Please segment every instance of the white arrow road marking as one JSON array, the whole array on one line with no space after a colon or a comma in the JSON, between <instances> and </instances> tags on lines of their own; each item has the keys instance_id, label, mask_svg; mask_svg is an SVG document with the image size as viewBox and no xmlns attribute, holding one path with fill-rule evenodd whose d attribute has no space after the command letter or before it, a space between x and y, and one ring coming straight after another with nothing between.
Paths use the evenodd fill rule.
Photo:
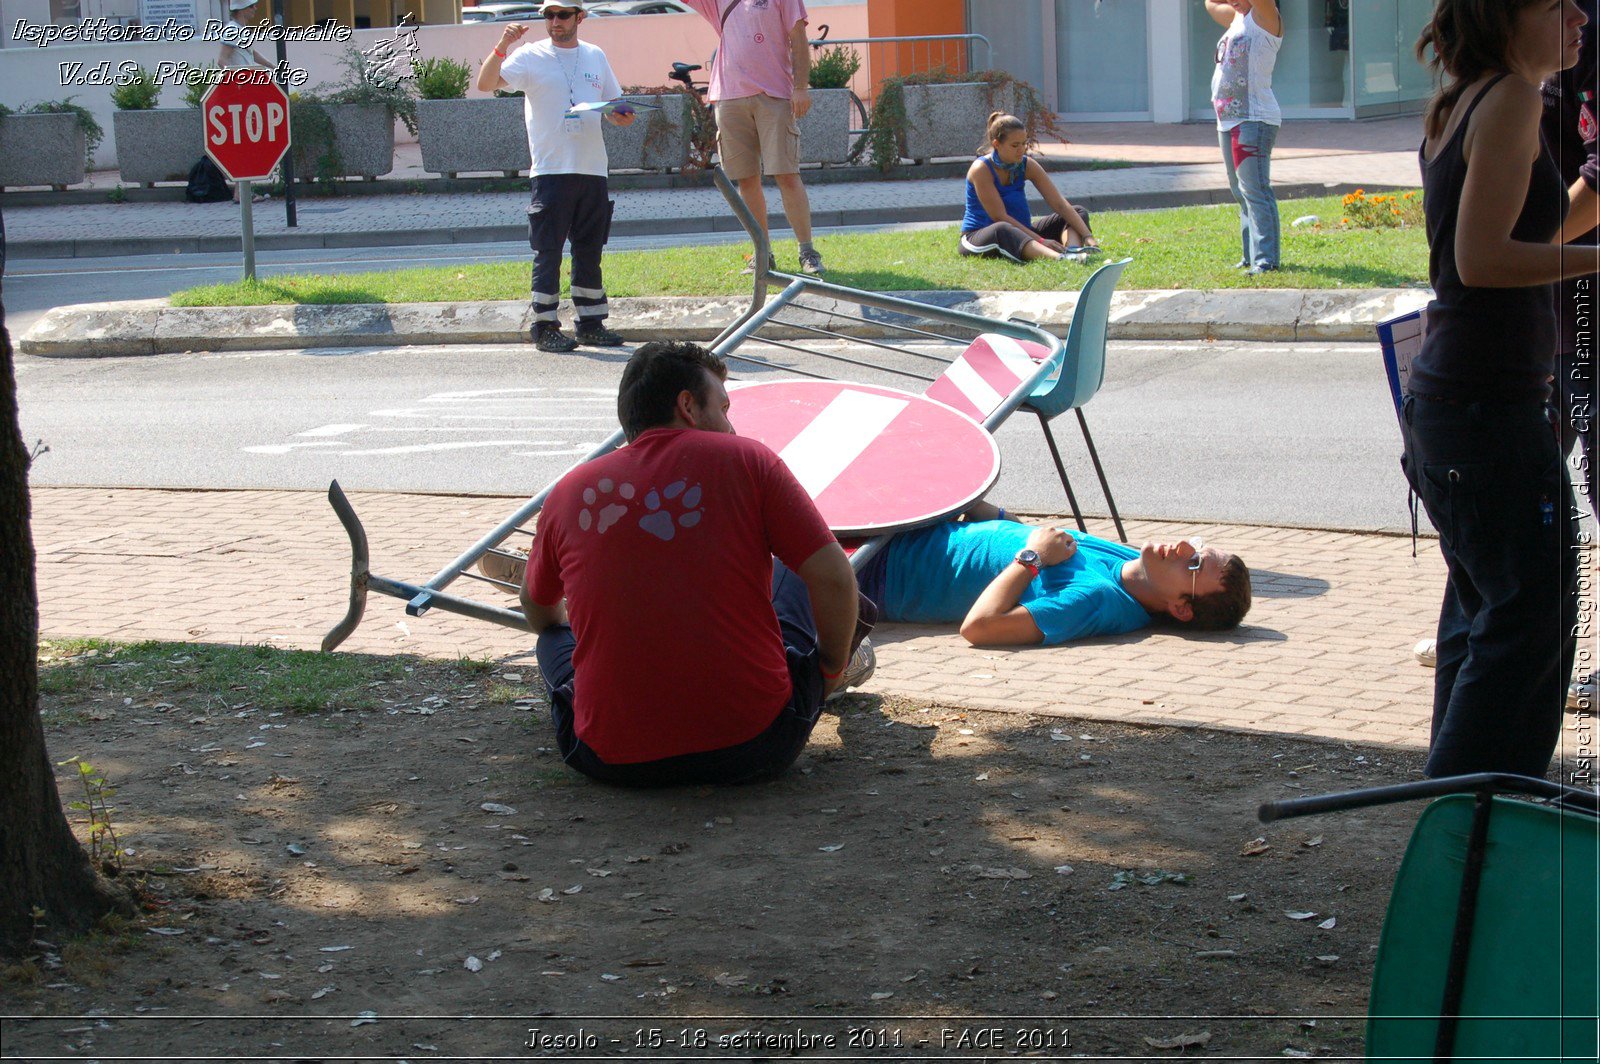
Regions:
<instances>
[{"instance_id":1,"label":"white arrow road marking","mask_svg":"<svg viewBox=\"0 0 1600 1064\"><path fill-rule=\"evenodd\" d=\"M419 408L391 408L372 411L370 416L409 418L421 420L434 419L473 420L511 420L534 419L559 420L607 420L607 415L539 415L460 413L444 413L439 411Z\"/></svg>"},{"instance_id":2,"label":"white arrow road marking","mask_svg":"<svg viewBox=\"0 0 1600 1064\"><path fill-rule=\"evenodd\" d=\"M327 440L297 443L249 446L242 448L243 452L267 455L283 455L298 449L338 446L344 441Z\"/></svg>"},{"instance_id":3,"label":"white arrow road marking","mask_svg":"<svg viewBox=\"0 0 1600 1064\"><path fill-rule=\"evenodd\" d=\"M819 415L784 448L780 455L810 497L815 499L833 483L888 426L910 401L871 393L845 390L838 394Z\"/></svg>"},{"instance_id":4,"label":"white arrow road marking","mask_svg":"<svg viewBox=\"0 0 1600 1064\"><path fill-rule=\"evenodd\" d=\"M566 441L491 440L482 441L422 444L343 452L350 456L381 456L480 448L511 446L558 446Z\"/></svg>"},{"instance_id":5,"label":"white arrow road marking","mask_svg":"<svg viewBox=\"0 0 1600 1064\"><path fill-rule=\"evenodd\" d=\"M297 434L298 436L307 437L338 436L365 428L364 424L356 423L354 424L332 424L318 427Z\"/></svg>"}]
</instances>

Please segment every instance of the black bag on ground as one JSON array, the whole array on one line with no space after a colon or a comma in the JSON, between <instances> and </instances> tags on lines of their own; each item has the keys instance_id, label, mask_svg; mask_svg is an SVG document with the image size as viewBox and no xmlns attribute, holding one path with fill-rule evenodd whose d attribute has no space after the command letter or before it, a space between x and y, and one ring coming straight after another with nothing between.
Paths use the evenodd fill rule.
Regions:
<instances>
[{"instance_id":1,"label":"black bag on ground","mask_svg":"<svg viewBox=\"0 0 1600 1064\"><path fill-rule=\"evenodd\" d=\"M201 157L189 172L185 198L190 203L203 203L227 201L233 197L225 176L218 166L208 157Z\"/></svg>"}]
</instances>

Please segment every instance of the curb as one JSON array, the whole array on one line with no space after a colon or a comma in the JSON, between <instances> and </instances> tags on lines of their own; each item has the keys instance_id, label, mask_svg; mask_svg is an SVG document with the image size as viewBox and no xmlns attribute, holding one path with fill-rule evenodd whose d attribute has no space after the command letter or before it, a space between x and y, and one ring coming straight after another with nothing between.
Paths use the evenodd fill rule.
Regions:
<instances>
[{"instance_id":1,"label":"curb","mask_svg":"<svg viewBox=\"0 0 1600 1064\"><path fill-rule=\"evenodd\" d=\"M352 347L528 343L532 309L524 301L176 308L159 299L58 307L46 313L17 344L22 354L58 358L122 357L180 353ZM1373 342L1376 323L1425 305L1430 295L1426 290L1124 291L1113 296L1109 336L1123 340L1223 340ZM747 296L618 298L613 300L611 324L631 343L652 339L710 341L750 305ZM904 298L1001 320L1018 317L1064 336L1076 304L1077 292L943 292L896 293ZM881 312L838 300L789 315L795 325L830 328L843 335L865 338L893 337L892 331L871 321L837 322L828 308L860 318L890 320ZM799 328L772 332L773 337L793 339L815 335Z\"/></svg>"},{"instance_id":2,"label":"curb","mask_svg":"<svg viewBox=\"0 0 1600 1064\"><path fill-rule=\"evenodd\" d=\"M256 250L305 250L516 242L527 241L527 225L491 225L354 231L257 233ZM242 238L231 236L142 236L55 240L10 240L7 249L13 259L50 259L125 256L152 254L242 253ZM1232 195L1225 187L1137 193L1083 194L1073 201L1095 213L1116 210L1140 210L1233 203ZM887 212L879 208L813 210L812 225L820 229L900 223L945 222L955 224L960 211L949 203L904 206ZM610 234L619 237L685 235L742 231L736 218L726 212L698 217L625 219L614 221ZM1274 186L1275 193L1284 199L1343 194L1356 190L1356 184L1307 182ZM788 222L780 212L768 216L773 229L786 229ZM1360 187L1372 189L1387 187L1369 182ZM1042 201L1030 198L1033 208L1042 208Z\"/></svg>"}]
</instances>

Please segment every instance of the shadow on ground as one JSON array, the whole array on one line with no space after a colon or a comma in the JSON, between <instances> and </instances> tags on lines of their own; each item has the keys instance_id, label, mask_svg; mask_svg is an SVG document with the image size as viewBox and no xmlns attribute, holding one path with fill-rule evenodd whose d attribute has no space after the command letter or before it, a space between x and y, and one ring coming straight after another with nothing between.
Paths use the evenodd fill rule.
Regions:
<instances>
[{"instance_id":1,"label":"shadow on ground","mask_svg":"<svg viewBox=\"0 0 1600 1064\"><path fill-rule=\"evenodd\" d=\"M643 1052L634 1036L728 1039L743 1031L832 1033L845 1054L850 1031L930 1055L1000 1016L1011 1048L1128 1057L1179 1036L1229 1057L1359 1053L1367 980L1390 882L1416 809L1392 808L1262 827L1252 813L1265 800L1415 778L1417 753L1279 738L973 713L860 695L840 700L790 774L761 786L632 792L593 785L559 763L534 670L522 662L467 675L445 663L404 660L370 685L370 709L274 715L259 709L247 681L216 695L123 685L116 671L46 703L52 758L88 753L119 791L117 819L148 889L148 929L98 965L74 962L7 991L16 1013L77 1014L100 1008L115 1019L6 1022L7 1052L299 1054L517 1053L532 1029L603 1036L593 1053ZM223 1021L163 1021L168 1015L245 1017Z\"/></svg>"}]
</instances>

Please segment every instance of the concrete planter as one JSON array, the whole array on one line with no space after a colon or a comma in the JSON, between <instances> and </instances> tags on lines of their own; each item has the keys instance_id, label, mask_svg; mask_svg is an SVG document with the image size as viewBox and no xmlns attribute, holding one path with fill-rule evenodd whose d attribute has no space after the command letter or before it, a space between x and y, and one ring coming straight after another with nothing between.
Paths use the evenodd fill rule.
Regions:
<instances>
[{"instance_id":1,"label":"concrete planter","mask_svg":"<svg viewBox=\"0 0 1600 1064\"><path fill-rule=\"evenodd\" d=\"M201 114L198 108L183 107L142 110L117 110L113 114L116 162L123 182L149 187L164 181L187 182L190 169L205 152Z\"/></svg>"},{"instance_id":2,"label":"concrete planter","mask_svg":"<svg viewBox=\"0 0 1600 1064\"><path fill-rule=\"evenodd\" d=\"M984 140L989 116L995 110L1016 111L1015 93L997 94L986 82L921 85L905 85L904 92L907 122L905 156L921 163L933 158L970 157L976 154Z\"/></svg>"},{"instance_id":3,"label":"concrete planter","mask_svg":"<svg viewBox=\"0 0 1600 1064\"><path fill-rule=\"evenodd\" d=\"M681 170L687 165L692 118L689 100L679 92L661 95L622 97L627 100L660 108L660 110L640 111L637 120L626 129L605 122L603 132L610 170Z\"/></svg>"},{"instance_id":4,"label":"concrete planter","mask_svg":"<svg viewBox=\"0 0 1600 1064\"><path fill-rule=\"evenodd\" d=\"M395 136L394 131L395 116L385 107L353 104L320 105L328 113L333 129L333 141L338 163L336 177L360 177L370 180L388 173L393 169ZM318 172L322 146L297 143L292 148L296 161L296 175L299 180L309 181L320 176Z\"/></svg>"},{"instance_id":5,"label":"concrete planter","mask_svg":"<svg viewBox=\"0 0 1600 1064\"><path fill-rule=\"evenodd\" d=\"M0 188L9 187L48 185L58 190L85 181L86 159L86 137L75 115L69 114L16 114L0 117Z\"/></svg>"},{"instance_id":6,"label":"concrete planter","mask_svg":"<svg viewBox=\"0 0 1600 1064\"><path fill-rule=\"evenodd\" d=\"M529 169L531 163L521 98L486 98L418 101L418 133L423 169L450 178L465 172L500 172L509 177Z\"/></svg>"},{"instance_id":7,"label":"concrete planter","mask_svg":"<svg viewBox=\"0 0 1600 1064\"><path fill-rule=\"evenodd\" d=\"M849 89L811 89L812 108L799 123L800 135L800 158L803 163L835 164L847 162L850 146L849 132L851 116Z\"/></svg>"}]
</instances>

